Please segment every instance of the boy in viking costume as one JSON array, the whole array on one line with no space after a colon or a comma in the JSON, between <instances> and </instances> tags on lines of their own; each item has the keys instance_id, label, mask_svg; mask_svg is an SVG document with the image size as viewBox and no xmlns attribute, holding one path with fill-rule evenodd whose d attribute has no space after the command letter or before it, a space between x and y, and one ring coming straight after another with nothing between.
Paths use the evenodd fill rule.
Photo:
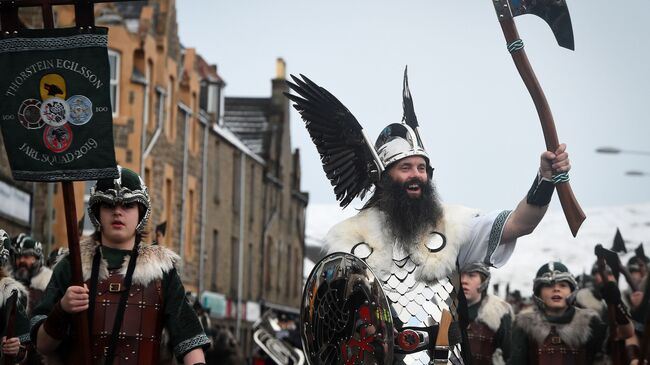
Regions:
<instances>
[{"instance_id":1,"label":"boy in viking costume","mask_svg":"<svg viewBox=\"0 0 650 365\"><path fill-rule=\"evenodd\" d=\"M607 333L607 326L594 310L578 308L574 305L577 282L566 266L558 262L549 262L539 269L534 280L534 300L536 304L532 309L518 314L515 320L512 332L511 354L507 364L538 364L542 365L561 364L592 364L596 355L603 348ZM601 293L606 302L615 305L621 303L620 293L615 283L611 282L603 288ZM625 313L619 313L620 320L618 327L630 325L629 319Z\"/></svg>"},{"instance_id":2,"label":"boy in viking costume","mask_svg":"<svg viewBox=\"0 0 650 365\"><path fill-rule=\"evenodd\" d=\"M30 341L29 330L29 321L25 311L28 294L27 289L19 282L6 272L5 266L10 259L10 255L11 241L7 234L4 230L0 229L0 334L2 346L2 359L8 356L14 357L15 362L23 361L27 353L26 348ZM7 340L7 332L14 334Z\"/></svg>"},{"instance_id":3,"label":"boy in viking costume","mask_svg":"<svg viewBox=\"0 0 650 365\"><path fill-rule=\"evenodd\" d=\"M334 226L324 238L329 252L347 252L363 259L379 278L393 311L393 322L398 332L408 329L412 334L406 347L399 345L394 351L395 364L461 363L470 357L464 333L468 318L461 318L466 301L461 289L459 268L473 262L483 262L487 265L498 267L505 263L513 251L516 239L532 232L545 214L554 190L554 183L568 178L570 166L564 143L555 151L544 152L533 184L528 194L513 211L508 210L485 213L467 207L443 205L439 200L432 182L433 166L421 140L405 70L403 94L404 117L401 123L390 124L381 132L374 145L370 143L360 124L348 109L329 92L305 77L293 79L289 86L299 95L285 94L295 103L320 154L324 169L342 206L346 206L357 196L362 196L374 187L374 193L357 215ZM450 313L452 318L450 326L441 343L435 344L440 322Z\"/></svg>"},{"instance_id":4,"label":"boy in viking costume","mask_svg":"<svg viewBox=\"0 0 650 365\"><path fill-rule=\"evenodd\" d=\"M91 191L88 207L89 216L96 230L92 237L81 242L81 258L85 286L70 286L70 259L65 255L55 267L53 276L41 303L34 310L32 332L38 351L46 356L55 355L60 346L64 352L69 341L74 335L70 334L70 318L72 314L88 310L89 320L91 324L91 355L94 363L111 364L158 364L160 339L163 326L169 330L173 349L177 359L185 364L197 364L205 362L202 348L208 346L210 341L205 335L196 315L185 299L185 290L176 269L180 257L165 247L148 245L141 242L143 231L150 213L150 202L146 186L137 174L125 168L119 168L120 178L99 180Z\"/></svg>"},{"instance_id":5,"label":"boy in viking costume","mask_svg":"<svg viewBox=\"0 0 650 365\"><path fill-rule=\"evenodd\" d=\"M474 365L505 364L504 359L508 358L510 350L511 325L514 318L514 314L511 305L496 296L487 293L490 277L489 267L481 262L470 264L463 268L461 274L461 282L468 306L468 314L469 324L467 328L467 333Z\"/></svg>"}]
</instances>

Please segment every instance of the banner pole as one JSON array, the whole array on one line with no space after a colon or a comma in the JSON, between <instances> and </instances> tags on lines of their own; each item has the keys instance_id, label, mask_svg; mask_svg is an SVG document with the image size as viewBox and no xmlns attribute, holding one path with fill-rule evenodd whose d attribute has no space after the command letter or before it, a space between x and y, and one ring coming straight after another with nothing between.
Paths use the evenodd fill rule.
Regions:
<instances>
[{"instance_id":1,"label":"banner pole","mask_svg":"<svg viewBox=\"0 0 650 365\"><path fill-rule=\"evenodd\" d=\"M80 247L79 242L79 235L73 182L69 181L61 181L64 201L64 209L66 221L66 226L72 279L70 285L83 286L84 282L82 272ZM77 334L80 347L75 351L79 357L80 363L91 364L90 351L89 330L87 310L74 315L74 326Z\"/></svg>"}]
</instances>

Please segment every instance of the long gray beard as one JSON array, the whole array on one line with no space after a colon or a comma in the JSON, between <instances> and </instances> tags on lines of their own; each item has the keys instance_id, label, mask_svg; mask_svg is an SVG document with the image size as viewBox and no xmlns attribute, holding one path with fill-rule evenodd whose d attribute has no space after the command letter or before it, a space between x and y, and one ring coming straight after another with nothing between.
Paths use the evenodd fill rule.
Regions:
<instances>
[{"instance_id":1,"label":"long gray beard","mask_svg":"<svg viewBox=\"0 0 650 365\"><path fill-rule=\"evenodd\" d=\"M35 271L33 267L29 268L22 266L18 267L14 271L13 275L15 279L25 285L29 286L31 279L34 275Z\"/></svg>"},{"instance_id":2,"label":"long gray beard","mask_svg":"<svg viewBox=\"0 0 650 365\"><path fill-rule=\"evenodd\" d=\"M381 191L377 204L380 210L386 213L387 217L387 223L398 244L409 253L418 244L418 239L426 230L436 226L439 221L442 217L442 208L432 183L425 183L417 179L412 179L402 184L393 181L390 178L381 180L381 185L385 187ZM406 186L417 182L421 189L421 194L419 198L410 198L406 192Z\"/></svg>"}]
</instances>

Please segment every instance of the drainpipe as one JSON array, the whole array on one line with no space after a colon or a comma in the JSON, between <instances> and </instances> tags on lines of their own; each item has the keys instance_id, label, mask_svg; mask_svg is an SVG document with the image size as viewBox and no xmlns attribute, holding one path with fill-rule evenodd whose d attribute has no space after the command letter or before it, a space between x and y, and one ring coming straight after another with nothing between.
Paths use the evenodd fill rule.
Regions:
<instances>
[{"instance_id":1,"label":"drainpipe","mask_svg":"<svg viewBox=\"0 0 650 365\"><path fill-rule=\"evenodd\" d=\"M161 117L158 121L158 125L156 130L152 138L143 153L142 160L141 164L144 164L144 161L150 153L155 145L163 130L164 124L165 124ZM161 116L163 115L164 109L165 100L163 98L167 96L165 90L159 87L156 87L157 92L163 97L160 101L158 108L158 115ZM172 114L170 110L170 119ZM142 171L144 168L142 165Z\"/></svg>"},{"instance_id":2,"label":"drainpipe","mask_svg":"<svg viewBox=\"0 0 650 365\"><path fill-rule=\"evenodd\" d=\"M241 313L241 309L243 286L243 270L244 226L244 219L245 215L244 213L245 201L244 203L245 195L245 166L246 156L243 151L241 151L240 166L240 188L239 227L239 241L238 264L238 277L237 300L236 333L236 339L240 341L241 325L242 316Z\"/></svg>"},{"instance_id":3,"label":"drainpipe","mask_svg":"<svg viewBox=\"0 0 650 365\"><path fill-rule=\"evenodd\" d=\"M204 282L205 260L204 254L205 248L206 213L207 189L207 176L208 138L210 131L210 124L208 120L202 116L199 117L204 126L203 152L202 159L202 177L201 190L202 194L201 201L200 245L199 254L199 272L198 295L200 296L204 289Z\"/></svg>"},{"instance_id":4,"label":"drainpipe","mask_svg":"<svg viewBox=\"0 0 650 365\"><path fill-rule=\"evenodd\" d=\"M150 70L148 62L145 67L145 78L142 82L144 92L143 99L143 119L142 123L143 127L141 133L141 150L140 157L141 155L140 168L140 174L144 179L145 161L146 156L145 153L145 149L147 129L149 117L149 98L150 92L149 88Z\"/></svg>"},{"instance_id":5,"label":"drainpipe","mask_svg":"<svg viewBox=\"0 0 650 365\"><path fill-rule=\"evenodd\" d=\"M185 196L187 181L188 150L189 130L190 122L192 111L189 107L179 102L178 105L185 114L184 120L185 124L183 148L183 160L182 175L181 196ZM185 235L186 215L186 206L185 202L182 202L181 206L180 241L179 253L182 259L184 258L185 254L184 250L185 244ZM182 277L183 265L180 268Z\"/></svg>"}]
</instances>

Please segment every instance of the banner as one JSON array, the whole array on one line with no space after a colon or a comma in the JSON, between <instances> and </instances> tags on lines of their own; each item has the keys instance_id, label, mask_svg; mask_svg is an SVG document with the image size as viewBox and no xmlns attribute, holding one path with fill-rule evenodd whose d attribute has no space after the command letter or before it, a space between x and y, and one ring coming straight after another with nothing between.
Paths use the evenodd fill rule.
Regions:
<instances>
[{"instance_id":1,"label":"banner","mask_svg":"<svg viewBox=\"0 0 650 365\"><path fill-rule=\"evenodd\" d=\"M60 181L91 180L118 177L114 150L106 28L93 28L82 30L78 28L23 30L0 37L0 125L14 180L41 181Z\"/></svg>"}]
</instances>

